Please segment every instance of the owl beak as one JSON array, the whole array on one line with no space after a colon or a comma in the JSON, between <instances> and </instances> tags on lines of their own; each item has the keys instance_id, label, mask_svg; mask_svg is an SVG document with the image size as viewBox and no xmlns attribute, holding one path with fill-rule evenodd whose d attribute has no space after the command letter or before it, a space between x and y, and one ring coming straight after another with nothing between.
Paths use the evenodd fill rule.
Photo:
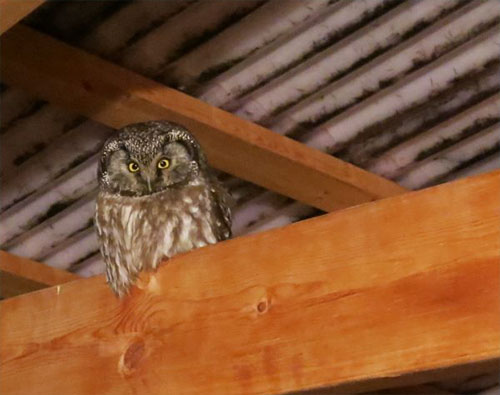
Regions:
<instances>
[{"instance_id":1,"label":"owl beak","mask_svg":"<svg viewBox=\"0 0 500 395\"><path fill-rule=\"evenodd\" d=\"M151 181L150 177L146 177L146 179L148 187L149 192L152 193Z\"/></svg>"},{"instance_id":2,"label":"owl beak","mask_svg":"<svg viewBox=\"0 0 500 395\"><path fill-rule=\"evenodd\" d=\"M144 172L141 174L143 179L146 183L148 188L149 193L152 193L152 180L153 178L151 174L147 174L147 172Z\"/></svg>"}]
</instances>

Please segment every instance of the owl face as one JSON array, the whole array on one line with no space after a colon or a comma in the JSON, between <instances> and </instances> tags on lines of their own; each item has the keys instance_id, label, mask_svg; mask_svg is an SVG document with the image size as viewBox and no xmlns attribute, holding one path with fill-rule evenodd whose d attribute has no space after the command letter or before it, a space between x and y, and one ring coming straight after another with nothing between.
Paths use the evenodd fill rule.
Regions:
<instances>
[{"instance_id":1,"label":"owl face","mask_svg":"<svg viewBox=\"0 0 500 395\"><path fill-rule=\"evenodd\" d=\"M147 196L171 188L184 185L195 179L200 172L201 167L206 166L206 162L194 137L183 127L172 123L160 121L154 121L129 125L122 129L105 143L101 155L98 173L100 187L107 192L124 196Z\"/></svg>"}]
</instances>

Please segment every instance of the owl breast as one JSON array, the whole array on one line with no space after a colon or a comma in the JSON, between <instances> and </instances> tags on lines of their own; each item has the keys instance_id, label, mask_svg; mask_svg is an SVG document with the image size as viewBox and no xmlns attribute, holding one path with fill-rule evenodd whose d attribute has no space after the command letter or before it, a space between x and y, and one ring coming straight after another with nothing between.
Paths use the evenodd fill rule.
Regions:
<instances>
[{"instance_id":1,"label":"owl breast","mask_svg":"<svg viewBox=\"0 0 500 395\"><path fill-rule=\"evenodd\" d=\"M202 185L185 187L181 190L170 190L139 198L119 196L103 192L98 193L96 212L96 227L106 267L107 280L117 294L122 295L136 279L138 273L143 270L154 270L162 260L187 251L218 242L216 225L217 223L216 214L213 206L209 188Z\"/></svg>"}]
</instances>

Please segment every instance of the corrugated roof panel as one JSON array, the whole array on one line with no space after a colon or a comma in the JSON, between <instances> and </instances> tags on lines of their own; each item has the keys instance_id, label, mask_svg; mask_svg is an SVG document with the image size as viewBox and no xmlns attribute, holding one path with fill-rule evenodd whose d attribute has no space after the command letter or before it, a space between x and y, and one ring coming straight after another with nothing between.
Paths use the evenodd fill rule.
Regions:
<instances>
[{"instance_id":1,"label":"corrugated roof panel","mask_svg":"<svg viewBox=\"0 0 500 395\"><path fill-rule=\"evenodd\" d=\"M328 0L319 0L312 2L306 2L299 0L293 0L284 2L268 2L255 11L249 14L238 23L231 26L212 39L207 41L170 65L162 73L162 80L177 87L181 87L185 90L192 91L207 81L211 80L213 76L229 69L234 69L233 65L245 62L249 56L259 49L268 47L271 42L282 42L281 38L291 31L295 31L296 26L301 25L312 19L308 24L315 22L318 16L327 12L332 6ZM260 76L260 71L253 66L254 75ZM380 1L375 0L374 4Z\"/></svg>"},{"instance_id":2,"label":"corrugated roof panel","mask_svg":"<svg viewBox=\"0 0 500 395\"><path fill-rule=\"evenodd\" d=\"M48 3L25 21L32 26L150 77L185 90L202 99L361 166L415 188L425 186L499 167L498 120L500 81L499 29L500 9L498 0L450 1L343 0L306 2L294 0L194 1L152 2L142 0L125 3L84 2ZM43 260L52 265L88 275L103 271L91 222L92 218L96 151L112 130L39 101L12 87L3 87L1 138L3 171L15 176L4 177L0 219L5 228L0 244L13 252ZM317 210L233 177L220 174L238 202L234 215L234 231L236 235L259 231L319 214ZM67 149L68 144L77 142L80 150ZM21 137L29 143L17 143Z\"/></svg>"},{"instance_id":3,"label":"corrugated roof panel","mask_svg":"<svg viewBox=\"0 0 500 395\"><path fill-rule=\"evenodd\" d=\"M339 78L402 41L407 33L414 30L416 26L429 20L435 19L441 14L456 5L458 1L437 2L430 0L424 0L420 2L404 2L374 20L370 18L364 26L334 43L322 51L286 72L271 82L254 91L234 104L225 105L228 108L235 109L237 114L248 119L261 122L278 113L292 104L298 102ZM345 6L350 8L355 6L358 2L348 2ZM377 3L369 2L370 6ZM366 10L361 15L366 15Z\"/></svg>"},{"instance_id":4,"label":"corrugated roof panel","mask_svg":"<svg viewBox=\"0 0 500 395\"><path fill-rule=\"evenodd\" d=\"M0 199L2 210L8 208L13 204L20 201L41 188L52 180L64 174L100 150L102 143L112 134L112 129L92 121L87 121L82 124L61 135L62 136L18 165L14 164L9 174L3 177L3 191Z\"/></svg>"},{"instance_id":5,"label":"corrugated roof panel","mask_svg":"<svg viewBox=\"0 0 500 395\"><path fill-rule=\"evenodd\" d=\"M439 125L451 117L464 111L498 92L500 85L500 72L499 65L495 62L481 71L475 71L460 79L456 80L451 88L436 95L432 95L425 102L370 126L360 133L360 138L349 145L337 155L346 160L364 167L387 150L411 137L415 136Z\"/></svg>"},{"instance_id":6,"label":"corrugated roof panel","mask_svg":"<svg viewBox=\"0 0 500 395\"><path fill-rule=\"evenodd\" d=\"M237 99L250 102L252 97L262 95L269 91L281 90L292 85L292 94L304 94L294 82L300 79L301 73L306 67L320 62L332 52L330 48L346 34L389 7L394 2L379 0L372 1L341 1L331 5L313 19L293 29L273 43L262 48L227 71L209 81L198 89L197 95L203 100L217 106L221 106L229 110L235 110L242 104ZM242 111L250 120L259 121L258 114L251 111ZM283 100L290 100L286 95L282 95ZM266 105L262 104L263 110L267 109ZM245 94L249 98L241 99Z\"/></svg>"},{"instance_id":7,"label":"corrugated roof panel","mask_svg":"<svg viewBox=\"0 0 500 395\"><path fill-rule=\"evenodd\" d=\"M430 26L359 68L349 73L345 77L335 81L266 122L272 129L283 134L293 134L294 130L314 127L322 121L332 117L372 94L396 82L397 80L431 62L449 50L470 38L470 31L496 20L500 15L500 11L494 2L476 1L448 15L437 23ZM434 5L443 3L431 1Z\"/></svg>"},{"instance_id":8,"label":"corrugated roof panel","mask_svg":"<svg viewBox=\"0 0 500 395\"><path fill-rule=\"evenodd\" d=\"M82 47L87 48L106 57L112 57L114 56L133 42L138 41L140 37L144 36L187 7L193 2L186 1L177 1L173 0L165 1L159 1L141 0L130 3L132 4L122 7L108 18L102 21L97 27L86 34L81 43Z\"/></svg>"},{"instance_id":9,"label":"corrugated roof panel","mask_svg":"<svg viewBox=\"0 0 500 395\"><path fill-rule=\"evenodd\" d=\"M93 190L85 195L72 205L44 221L28 231L17 237L11 240L5 245L5 249L13 254L22 256L29 257L35 260L40 260L68 238L92 224L92 220L95 210L95 199L97 191Z\"/></svg>"},{"instance_id":10,"label":"corrugated roof panel","mask_svg":"<svg viewBox=\"0 0 500 395\"><path fill-rule=\"evenodd\" d=\"M0 214L0 222L3 228L0 234L0 244L3 245L8 241L47 219L69 206L91 190L97 188L96 170L97 166L97 157L93 156L61 176L50 182L31 195Z\"/></svg>"},{"instance_id":11,"label":"corrugated roof panel","mask_svg":"<svg viewBox=\"0 0 500 395\"><path fill-rule=\"evenodd\" d=\"M411 138L385 152L368 165L368 170L392 179L396 177L409 165L422 159L428 154L435 152L460 140L465 136L473 134L476 130L480 130L485 126L496 123L500 121L500 94L495 94L462 112L457 115L452 117L430 129ZM496 75L500 74L499 69Z\"/></svg>"},{"instance_id":12,"label":"corrugated roof panel","mask_svg":"<svg viewBox=\"0 0 500 395\"><path fill-rule=\"evenodd\" d=\"M500 148L500 123L497 123L453 145L447 149L439 152L429 157L422 161L413 164L398 180L400 184L410 189L418 189L430 185L435 180L449 173L453 170L466 167L464 166L471 161L495 151Z\"/></svg>"},{"instance_id":13,"label":"corrugated roof panel","mask_svg":"<svg viewBox=\"0 0 500 395\"><path fill-rule=\"evenodd\" d=\"M348 143L356 138L368 127L425 102L438 93L452 87L456 79L476 70L480 70L491 61L498 58L500 54L500 48L498 44L500 29L496 27L479 35L469 42L411 74L394 84L377 92L338 115L321 124L301 137L301 141L310 146L331 152L336 152Z\"/></svg>"},{"instance_id":14,"label":"corrugated roof panel","mask_svg":"<svg viewBox=\"0 0 500 395\"><path fill-rule=\"evenodd\" d=\"M203 42L203 37L210 37L239 19L262 4L262 0L244 0L236 2L231 0L223 0L215 2L196 2L171 18L123 50L119 57L119 63L130 69L135 70L149 76L155 76L161 73L162 69L170 62L175 60Z\"/></svg>"}]
</instances>

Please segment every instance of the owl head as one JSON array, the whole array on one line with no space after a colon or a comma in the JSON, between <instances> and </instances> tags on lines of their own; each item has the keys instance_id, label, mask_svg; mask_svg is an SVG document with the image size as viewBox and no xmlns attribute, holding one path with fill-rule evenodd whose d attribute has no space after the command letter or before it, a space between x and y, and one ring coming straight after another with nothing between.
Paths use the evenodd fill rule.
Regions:
<instances>
[{"instance_id":1,"label":"owl head","mask_svg":"<svg viewBox=\"0 0 500 395\"><path fill-rule=\"evenodd\" d=\"M104 144L99 162L98 177L101 190L111 193L126 196L141 196L150 195L171 188L185 185L195 180L206 167L206 161L198 143L190 132L182 126L164 121L152 121L141 123L131 124L121 129Z\"/></svg>"}]
</instances>

